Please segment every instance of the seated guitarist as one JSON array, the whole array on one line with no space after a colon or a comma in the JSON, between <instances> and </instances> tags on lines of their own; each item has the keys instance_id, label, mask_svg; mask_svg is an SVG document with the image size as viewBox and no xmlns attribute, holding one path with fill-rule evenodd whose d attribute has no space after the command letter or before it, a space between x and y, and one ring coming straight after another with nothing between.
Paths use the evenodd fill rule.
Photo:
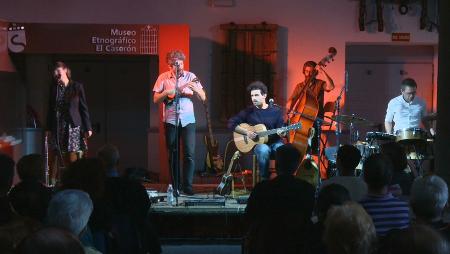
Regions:
<instances>
[{"instance_id":1,"label":"seated guitarist","mask_svg":"<svg viewBox=\"0 0 450 254\"><path fill-rule=\"evenodd\" d=\"M246 123L251 125L264 124L268 130L282 127L284 123L282 110L279 107L271 106L266 102L267 92L267 88L265 84L260 81L254 81L247 87L247 91L250 92L252 103L253 101L253 106L248 107L229 119L228 124L228 128L246 136L251 139L255 139L257 136L256 132L246 130L238 125L242 123ZM280 132L280 133L269 136L269 141L265 144L259 144L254 147L254 154L256 154L261 178L263 180L268 180L270 176L268 168L269 168L269 161L271 156L274 156L276 149L283 144L281 137L285 134Z\"/></svg>"}]
</instances>

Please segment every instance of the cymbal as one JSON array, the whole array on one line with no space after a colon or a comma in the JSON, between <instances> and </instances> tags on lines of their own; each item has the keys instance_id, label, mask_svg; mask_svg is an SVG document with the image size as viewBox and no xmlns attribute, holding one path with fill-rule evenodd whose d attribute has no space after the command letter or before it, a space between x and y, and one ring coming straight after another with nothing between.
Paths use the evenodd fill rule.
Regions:
<instances>
[{"instance_id":1,"label":"cymbal","mask_svg":"<svg viewBox=\"0 0 450 254\"><path fill-rule=\"evenodd\" d=\"M363 118L352 115L339 115L332 117L333 120L340 123L345 124L357 124L372 125L373 123Z\"/></svg>"}]
</instances>

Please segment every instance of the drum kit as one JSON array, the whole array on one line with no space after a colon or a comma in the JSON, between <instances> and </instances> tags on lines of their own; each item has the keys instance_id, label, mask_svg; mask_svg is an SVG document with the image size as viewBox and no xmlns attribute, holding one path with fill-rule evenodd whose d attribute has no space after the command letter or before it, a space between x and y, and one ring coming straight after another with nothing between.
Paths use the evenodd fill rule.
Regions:
<instances>
[{"instance_id":1,"label":"drum kit","mask_svg":"<svg viewBox=\"0 0 450 254\"><path fill-rule=\"evenodd\" d=\"M349 127L350 133L350 143L357 147L361 154L361 162L357 169L361 169L364 161L372 154L379 153L383 144L391 142L397 142L404 147L408 160L414 160L420 169L421 161L433 159L434 155L432 147L434 139L430 136L428 132L420 128L409 128L397 130L394 134L376 131L366 132L365 141L360 141L359 134L357 128L359 126L375 126L373 123L363 118L353 115L339 115L332 117L332 120L339 124ZM335 153L334 156L327 155L328 160L333 164L335 161ZM427 119L424 120L428 121L436 120L436 113ZM337 147L331 151L335 152Z\"/></svg>"}]
</instances>

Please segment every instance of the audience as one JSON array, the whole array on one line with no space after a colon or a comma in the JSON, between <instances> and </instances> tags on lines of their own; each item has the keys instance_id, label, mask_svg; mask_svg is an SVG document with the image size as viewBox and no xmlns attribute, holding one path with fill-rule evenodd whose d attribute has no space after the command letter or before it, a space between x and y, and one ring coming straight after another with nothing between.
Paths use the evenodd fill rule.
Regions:
<instances>
[{"instance_id":1,"label":"audience","mask_svg":"<svg viewBox=\"0 0 450 254\"><path fill-rule=\"evenodd\" d=\"M107 144L98 151L98 156L101 161L105 165L108 176L105 183L105 201L110 209L108 211L110 218L110 230L114 236L115 244L115 248L120 249L120 253L133 253L150 251L152 253L161 253L160 243L154 228L150 223L148 216L148 211L151 204L147 193L140 181L125 176L119 169L119 162L120 158L119 151L114 145Z\"/></svg>"},{"instance_id":2,"label":"audience","mask_svg":"<svg viewBox=\"0 0 450 254\"><path fill-rule=\"evenodd\" d=\"M92 201L87 193L79 190L69 190L71 189L57 192L49 203L48 212L46 220L49 226L59 227L67 230L77 237L79 237L86 228L91 214L93 210L93 205ZM84 246L85 253L100 253L91 247Z\"/></svg>"},{"instance_id":3,"label":"audience","mask_svg":"<svg viewBox=\"0 0 450 254\"><path fill-rule=\"evenodd\" d=\"M278 147L276 153L276 165L277 177L270 180L261 182L256 185L249 198L245 217L249 225L248 241L246 245L246 251L249 253L293 253L304 252L308 245L307 236L311 226L310 218L313 210L315 189L312 185L302 180L295 178L293 174L297 167L301 157L299 151L293 146L289 144Z\"/></svg>"},{"instance_id":4,"label":"audience","mask_svg":"<svg viewBox=\"0 0 450 254\"><path fill-rule=\"evenodd\" d=\"M337 152L336 165L339 175L331 178L323 182L321 188L330 184L338 184L344 186L350 193L351 199L354 201L359 201L366 196L367 192L367 186L365 182L359 177L355 175L356 168L361 160L361 156L359 150L355 146L351 145L344 145L339 148Z\"/></svg>"},{"instance_id":5,"label":"audience","mask_svg":"<svg viewBox=\"0 0 450 254\"><path fill-rule=\"evenodd\" d=\"M0 154L0 225L6 224L12 220L15 214L13 210L10 205L7 195L12 186L14 174L14 170L15 162L8 156L4 154Z\"/></svg>"},{"instance_id":6,"label":"audience","mask_svg":"<svg viewBox=\"0 0 450 254\"><path fill-rule=\"evenodd\" d=\"M448 240L450 240L450 226L448 223L444 223L442 219L442 214L448 202L448 187L445 181L441 177L434 175L430 175L417 178L414 182L411 189L410 205L415 216L415 224L424 224L428 225L442 233L443 236Z\"/></svg>"},{"instance_id":7,"label":"audience","mask_svg":"<svg viewBox=\"0 0 450 254\"><path fill-rule=\"evenodd\" d=\"M23 217L17 214L12 208L7 198L7 194L12 185L14 173L14 168L15 162L8 156L0 153L0 249L1 253L12 253L17 244L26 236L40 227L40 223L28 218Z\"/></svg>"},{"instance_id":8,"label":"audience","mask_svg":"<svg viewBox=\"0 0 450 254\"><path fill-rule=\"evenodd\" d=\"M20 254L82 254L86 253L80 241L74 235L67 231L59 228L53 228L44 228L36 232L31 234L22 241L18 247L15 253Z\"/></svg>"},{"instance_id":9,"label":"audience","mask_svg":"<svg viewBox=\"0 0 450 254\"><path fill-rule=\"evenodd\" d=\"M311 239L312 253L316 254L320 254L327 253L326 247L323 241L324 224L326 219L326 216L330 208L334 206L339 206L351 200L349 191L343 186L338 184L329 184L320 190L316 204L316 208L317 222L313 225L313 229L311 235Z\"/></svg>"},{"instance_id":10,"label":"audience","mask_svg":"<svg viewBox=\"0 0 450 254\"><path fill-rule=\"evenodd\" d=\"M110 144L107 144L100 148L100 149L97 154L98 159L102 162L106 170L106 173L107 177L118 177L121 175L118 168L120 157L119 150L114 145Z\"/></svg>"},{"instance_id":11,"label":"audience","mask_svg":"<svg viewBox=\"0 0 450 254\"><path fill-rule=\"evenodd\" d=\"M440 234L430 227L425 225L413 225L406 229L393 231L388 234L380 245L378 253L383 254L389 253L390 254L446 254L450 253L449 244Z\"/></svg>"},{"instance_id":12,"label":"audience","mask_svg":"<svg viewBox=\"0 0 450 254\"><path fill-rule=\"evenodd\" d=\"M371 218L359 204L352 202L348 202L342 205L331 207L327 214L325 224L324 241L328 249L328 253L337 254L368 254L373 252L375 248L377 239L374 225Z\"/></svg>"},{"instance_id":13,"label":"audience","mask_svg":"<svg viewBox=\"0 0 450 254\"><path fill-rule=\"evenodd\" d=\"M384 154L390 158L393 164L393 170L392 179L390 185L393 186L397 185L400 187L402 195L409 195L410 193L411 186L413 182L414 178L411 172L407 172L408 167L407 163L407 159L404 148L400 144L396 142L392 142L381 145L381 153Z\"/></svg>"},{"instance_id":14,"label":"audience","mask_svg":"<svg viewBox=\"0 0 450 254\"><path fill-rule=\"evenodd\" d=\"M372 218L378 236L385 236L390 230L407 228L409 225L409 208L407 203L393 196L388 190L388 188L392 178L392 169L393 167L390 158L382 154L373 154L365 161L363 167L364 175L364 179L368 186L368 195L360 202L367 212Z\"/></svg>"},{"instance_id":15,"label":"audience","mask_svg":"<svg viewBox=\"0 0 450 254\"><path fill-rule=\"evenodd\" d=\"M359 151L354 146L344 145L337 151L337 167L339 175L324 182L318 194L316 205L317 221L313 226L311 220L314 204L315 189L309 182L293 177L302 157L296 148L290 144L279 147L276 152L276 166L277 175L274 179L258 183L250 195L245 212L245 219L249 227L243 253L269 253L366 254L373 253L408 254L422 253L433 254L450 253L449 245L445 238L450 239L450 225L443 221L443 213L448 201L448 187L443 179L435 175L419 177L412 183L411 175L405 171L407 158L398 143L389 143L382 146L382 154L370 155L363 164L363 180L355 176L355 169L361 158ZM0 253L75 253L161 253L161 246L155 230L150 223L148 215L150 200L144 187L136 180L126 176L119 169L120 153L115 146L107 144L98 151L98 159L81 159L71 164L63 174L60 191L52 196L51 190L44 185L44 166L42 156L37 154L25 155L16 165L21 182L11 189L15 163L6 155L0 154ZM390 190L390 185L399 185L404 195L410 193L410 203L415 219L410 227L409 208L407 203L393 196ZM39 221L45 221L49 227L41 229ZM359 201L360 205L351 201Z\"/></svg>"},{"instance_id":16,"label":"audience","mask_svg":"<svg viewBox=\"0 0 450 254\"><path fill-rule=\"evenodd\" d=\"M45 181L44 164L44 160L43 156L36 154L30 154L21 158L17 164L17 171L21 181L12 188L8 196L10 202L16 212L21 215L43 222L46 215L48 204L51 198L52 193L51 189L46 187L43 183Z\"/></svg>"}]
</instances>

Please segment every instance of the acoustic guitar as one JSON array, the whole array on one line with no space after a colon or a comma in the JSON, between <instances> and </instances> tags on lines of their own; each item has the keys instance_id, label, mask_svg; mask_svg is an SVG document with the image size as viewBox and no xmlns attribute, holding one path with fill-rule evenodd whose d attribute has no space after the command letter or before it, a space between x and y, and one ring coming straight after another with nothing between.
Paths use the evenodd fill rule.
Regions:
<instances>
[{"instance_id":1,"label":"acoustic guitar","mask_svg":"<svg viewBox=\"0 0 450 254\"><path fill-rule=\"evenodd\" d=\"M275 134L279 132L284 132L299 129L303 127L300 122L291 125L274 129L267 130L265 124L259 124L252 126L248 124L244 123L240 124L239 126L244 129L255 132L258 136L254 139L251 139L245 135L237 132L233 132L233 138L236 146L239 151L246 153L252 150L255 145L267 143L269 139L269 135Z\"/></svg>"},{"instance_id":2,"label":"acoustic guitar","mask_svg":"<svg viewBox=\"0 0 450 254\"><path fill-rule=\"evenodd\" d=\"M209 113L207 104L207 100L206 99L203 103L205 110L206 117L208 130L208 134L204 136L204 140L207 148L206 163L207 171L210 172L214 172L218 173L222 172L223 168L223 160L218 151L219 147L218 141L214 138L212 130L211 121Z\"/></svg>"},{"instance_id":3,"label":"acoustic guitar","mask_svg":"<svg viewBox=\"0 0 450 254\"><path fill-rule=\"evenodd\" d=\"M228 166L227 172L222 176L221 182L216 189L216 193L222 196L229 195L231 192L231 185L233 178L231 171L235 160L239 158L240 154L239 150L238 152L237 150L233 155Z\"/></svg>"},{"instance_id":4,"label":"acoustic guitar","mask_svg":"<svg viewBox=\"0 0 450 254\"><path fill-rule=\"evenodd\" d=\"M168 104L172 103L175 98L175 97L178 92L179 95L183 90L183 89L187 88L189 85L194 84L200 82L200 78L199 80L197 77L195 78L189 82L184 84L180 86L178 86L178 91L176 91L176 93L171 95L168 95L164 101L167 105Z\"/></svg>"}]
</instances>

